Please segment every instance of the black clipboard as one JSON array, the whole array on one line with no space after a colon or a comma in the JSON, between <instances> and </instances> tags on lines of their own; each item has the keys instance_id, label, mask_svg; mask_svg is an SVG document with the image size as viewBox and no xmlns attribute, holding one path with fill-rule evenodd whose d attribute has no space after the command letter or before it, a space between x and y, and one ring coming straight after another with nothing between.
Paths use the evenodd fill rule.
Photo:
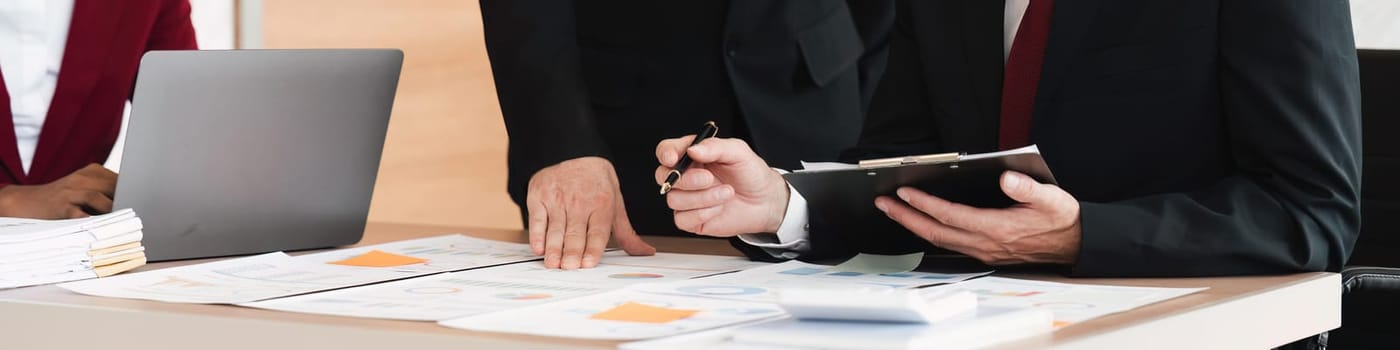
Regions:
<instances>
[{"instance_id":1,"label":"black clipboard","mask_svg":"<svg viewBox=\"0 0 1400 350\"><path fill-rule=\"evenodd\" d=\"M871 231L853 234L885 237L879 239L903 239L890 237L909 236L908 231L887 218L874 207L874 199L879 196L894 196L898 187L909 186L951 201L981 208L1004 208L1016 204L1000 188L1000 175L1008 170L1024 173L1042 183L1057 184L1037 147L1033 145L1006 151L973 155L953 153L889 158L865 161L860 165L849 164L837 169L805 170L782 175L809 203L810 215L845 216L844 221L872 223L862 229Z\"/></svg>"}]
</instances>

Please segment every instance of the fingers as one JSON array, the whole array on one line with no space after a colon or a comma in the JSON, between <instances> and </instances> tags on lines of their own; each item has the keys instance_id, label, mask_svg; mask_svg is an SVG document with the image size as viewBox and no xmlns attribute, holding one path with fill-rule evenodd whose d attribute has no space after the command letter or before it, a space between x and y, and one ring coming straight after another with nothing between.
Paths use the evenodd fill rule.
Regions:
<instances>
[{"instance_id":1,"label":"fingers","mask_svg":"<svg viewBox=\"0 0 1400 350\"><path fill-rule=\"evenodd\" d=\"M692 160L699 163L707 163L736 164L754 160L758 158L746 142L738 139L728 138L711 138L703 141L699 144L688 148L687 153Z\"/></svg>"},{"instance_id":2,"label":"fingers","mask_svg":"<svg viewBox=\"0 0 1400 350\"><path fill-rule=\"evenodd\" d=\"M588 207L591 203L585 203L580 198L570 202L565 218L565 225L562 244L562 258L558 267L564 269L575 269L579 268L584 250L587 244L587 236L596 232L588 227L598 221L595 209ZM610 221L610 217L601 222ZM609 228L603 232L611 231Z\"/></svg>"},{"instance_id":3,"label":"fingers","mask_svg":"<svg viewBox=\"0 0 1400 350\"><path fill-rule=\"evenodd\" d=\"M683 174L672 186L672 190L697 190L711 187L717 185L717 179L711 171L697 165L689 168ZM670 175L671 169L663 166L657 168L655 174L656 180L658 185L665 182L666 178Z\"/></svg>"},{"instance_id":4,"label":"fingers","mask_svg":"<svg viewBox=\"0 0 1400 350\"><path fill-rule=\"evenodd\" d=\"M896 194L909 205L944 224L972 231L983 232L1003 232L1006 226L1016 221L1001 210L977 208L945 200L913 188L904 187L897 190Z\"/></svg>"},{"instance_id":5,"label":"fingers","mask_svg":"<svg viewBox=\"0 0 1400 350\"><path fill-rule=\"evenodd\" d=\"M630 255L637 256L649 256L656 254L656 249L641 239L641 238L630 224L630 220L620 197L617 206L614 210L613 235L619 247Z\"/></svg>"},{"instance_id":6,"label":"fingers","mask_svg":"<svg viewBox=\"0 0 1400 350\"><path fill-rule=\"evenodd\" d=\"M673 167L680 160L680 155L692 142L695 136L692 135L679 138L667 139L660 142L657 147L656 152L657 159L662 166L669 167Z\"/></svg>"},{"instance_id":7,"label":"fingers","mask_svg":"<svg viewBox=\"0 0 1400 350\"><path fill-rule=\"evenodd\" d=\"M1033 179L1026 175L1015 171L1007 171L1002 174L1000 184L1005 194L1012 199L1018 202L1025 203L1043 203L1051 200L1048 198L1049 191L1045 191L1041 189L1042 185Z\"/></svg>"},{"instance_id":8,"label":"fingers","mask_svg":"<svg viewBox=\"0 0 1400 350\"><path fill-rule=\"evenodd\" d=\"M735 193L733 187L729 185L722 185L711 188L695 191L673 191L666 196L667 204L671 209L679 211L692 210L717 206L721 205L733 198Z\"/></svg>"},{"instance_id":9,"label":"fingers","mask_svg":"<svg viewBox=\"0 0 1400 350\"><path fill-rule=\"evenodd\" d=\"M83 218L91 216L77 206L74 206L67 209L67 218Z\"/></svg>"},{"instance_id":10,"label":"fingers","mask_svg":"<svg viewBox=\"0 0 1400 350\"><path fill-rule=\"evenodd\" d=\"M110 212L112 208L112 199L104 194L95 191L79 190L68 190L66 193L66 202L81 210L85 208L91 209L95 213L101 214Z\"/></svg>"},{"instance_id":11,"label":"fingers","mask_svg":"<svg viewBox=\"0 0 1400 350\"><path fill-rule=\"evenodd\" d=\"M565 224L566 217L564 208L557 203L560 203L556 200L547 202L545 204L547 216L547 223L545 237L545 254L543 262L546 268L554 269L560 267L561 256L563 248L566 223Z\"/></svg>"},{"instance_id":12,"label":"fingers","mask_svg":"<svg viewBox=\"0 0 1400 350\"><path fill-rule=\"evenodd\" d=\"M943 247L961 251L967 247L976 247L982 244L981 236L958 228L946 225L918 210L888 197L882 196L875 200L876 207L883 211L892 219L916 234L934 244Z\"/></svg>"},{"instance_id":13,"label":"fingers","mask_svg":"<svg viewBox=\"0 0 1400 350\"><path fill-rule=\"evenodd\" d=\"M674 215L674 220L677 227L685 231L703 235L710 235L711 232L706 230L706 224L717 216L722 212L723 207L710 207L693 210L676 211Z\"/></svg>"},{"instance_id":14,"label":"fingers","mask_svg":"<svg viewBox=\"0 0 1400 350\"><path fill-rule=\"evenodd\" d=\"M113 208L113 199L104 194L93 192L88 192L92 194L88 196L82 206L92 210L95 214L103 214L110 213Z\"/></svg>"},{"instance_id":15,"label":"fingers","mask_svg":"<svg viewBox=\"0 0 1400 350\"><path fill-rule=\"evenodd\" d=\"M85 167L71 174L63 179L67 182L68 187L85 190L95 191L110 197L114 195L115 186L117 175L109 170L97 164L90 164Z\"/></svg>"},{"instance_id":16,"label":"fingers","mask_svg":"<svg viewBox=\"0 0 1400 350\"><path fill-rule=\"evenodd\" d=\"M566 239L566 259L563 264L564 268L568 269L572 266L575 268L591 268L597 265L603 254L612 232L612 224L615 220L613 210L599 210L591 213L588 222L587 233L582 248L582 255L578 258L578 262L575 266L567 260L569 250L567 236Z\"/></svg>"},{"instance_id":17,"label":"fingers","mask_svg":"<svg viewBox=\"0 0 1400 350\"><path fill-rule=\"evenodd\" d=\"M545 254L545 238L548 220L547 212L543 203L538 199L536 194L532 191L526 197L528 221L527 227L529 238L529 243L533 254L537 256Z\"/></svg>"}]
</instances>

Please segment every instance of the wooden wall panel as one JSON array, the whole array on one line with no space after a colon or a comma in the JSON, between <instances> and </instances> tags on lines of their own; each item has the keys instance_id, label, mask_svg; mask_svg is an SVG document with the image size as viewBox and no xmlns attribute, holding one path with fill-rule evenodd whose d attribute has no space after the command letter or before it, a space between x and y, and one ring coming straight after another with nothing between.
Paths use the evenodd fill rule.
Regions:
<instances>
[{"instance_id":1,"label":"wooden wall panel","mask_svg":"<svg viewBox=\"0 0 1400 350\"><path fill-rule=\"evenodd\" d=\"M507 140L485 50L478 2L469 0L263 0L263 43L265 48L399 48L404 51L405 61L370 214L372 221L507 228L520 228L519 212L505 191Z\"/></svg>"}]
</instances>

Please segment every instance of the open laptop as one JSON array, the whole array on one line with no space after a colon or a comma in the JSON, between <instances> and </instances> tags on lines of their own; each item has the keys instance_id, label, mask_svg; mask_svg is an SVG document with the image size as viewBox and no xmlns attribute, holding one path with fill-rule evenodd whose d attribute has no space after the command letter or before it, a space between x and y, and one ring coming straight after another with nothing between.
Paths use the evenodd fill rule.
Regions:
<instances>
[{"instance_id":1,"label":"open laptop","mask_svg":"<svg viewBox=\"0 0 1400 350\"><path fill-rule=\"evenodd\" d=\"M132 100L132 108L115 197L115 208L133 208L142 221L147 258L154 261L326 247L356 243L362 236L402 62L401 50L233 50L229 51L155 51L143 56Z\"/></svg>"}]
</instances>

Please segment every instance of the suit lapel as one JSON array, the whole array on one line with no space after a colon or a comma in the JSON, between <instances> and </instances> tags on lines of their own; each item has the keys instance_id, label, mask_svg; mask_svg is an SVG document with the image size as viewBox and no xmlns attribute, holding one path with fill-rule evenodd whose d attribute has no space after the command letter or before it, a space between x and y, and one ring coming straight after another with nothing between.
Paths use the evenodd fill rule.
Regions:
<instances>
[{"instance_id":1,"label":"suit lapel","mask_svg":"<svg viewBox=\"0 0 1400 350\"><path fill-rule=\"evenodd\" d=\"M125 1L87 0L76 0L74 6L68 37L53 98L36 149L30 175L51 171L51 163L56 162L69 133L81 121L77 120L100 77L108 60L108 54L115 34L118 30Z\"/></svg>"},{"instance_id":2,"label":"suit lapel","mask_svg":"<svg viewBox=\"0 0 1400 350\"><path fill-rule=\"evenodd\" d=\"M1051 28L1035 102L1036 107L1033 113L1032 140L1034 140L1034 130L1044 123L1052 123L1054 120L1047 120L1047 105L1053 101L1067 78L1070 69L1076 58L1076 54L1082 52L1082 41L1099 9L1101 0L1057 0L1053 10Z\"/></svg>"},{"instance_id":3,"label":"suit lapel","mask_svg":"<svg viewBox=\"0 0 1400 350\"><path fill-rule=\"evenodd\" d=\"M0 73L0 161L13 183L22 184L25 176L17 147L17 140L14 131L13 117L11 108L10 99L7 89L4 84L4 78L2 73Z\"/></svg>"}]
</instances>

